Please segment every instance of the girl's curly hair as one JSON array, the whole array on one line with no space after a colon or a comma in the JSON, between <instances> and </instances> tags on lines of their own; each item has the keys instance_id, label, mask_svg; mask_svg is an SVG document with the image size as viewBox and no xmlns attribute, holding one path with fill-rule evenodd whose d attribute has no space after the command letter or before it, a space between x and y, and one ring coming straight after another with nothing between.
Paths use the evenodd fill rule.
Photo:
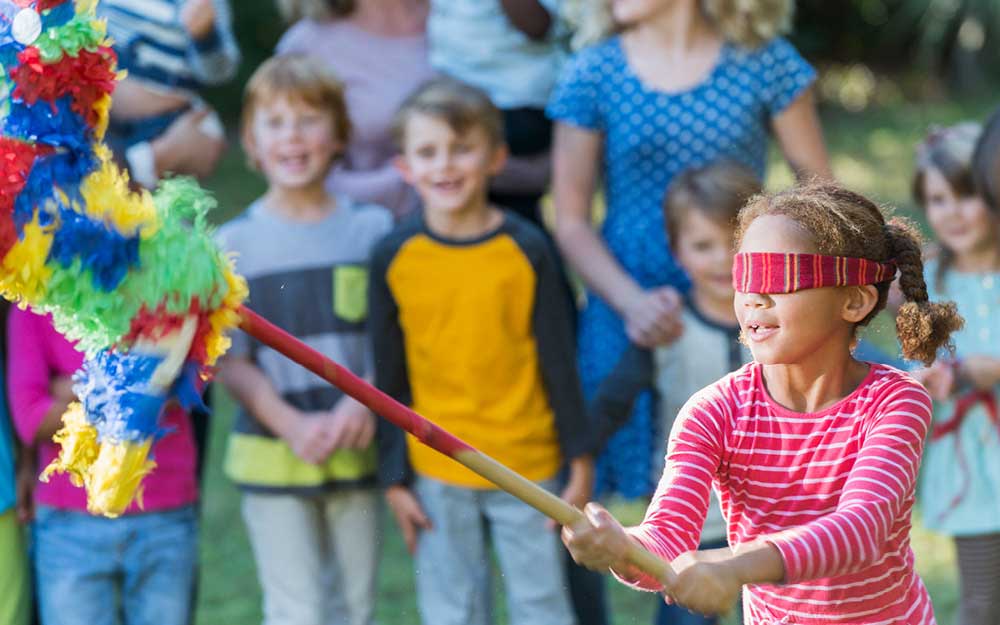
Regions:
<instances>
[{"instance_id":1,"label":"girl's curly hair","mask_svg":"<svg viewBox=\"0 0 1000 625\"><path fill-rule=\"evenodd\" d=\"M698 0L702 10L726 40L746 48L754 48L790 30L794 9L794 0ZM572 0L566 4L563 11L565 19L572 25L574 33L572 43L573 49L580 49L621 29L614 21L608 0Z\"/></svg>"},{"instance_id":2,"label":"girl's curly hair","mask_svg":"<svg viewBox=\"0 0 1000 625\"><path fill-rule=\"evenodd\" d=\"M899 285L905 300L897 315L896 326L904 357L931 364L942 347L950 347L951 334L961 328L964 322L953 302L930 302L924 278L920 233L911 222L899 217L886 221L882 210L872 201L861 195L834 184L816 182L771 195L765 194L752 198L739 215L736 236L737 247L750 224L761 215L781 215L796 221L810 236L820 254L857 257L880 262L894 261L899 271ZM865 326L885 307L891 280L877 284L878 299L874 308L857 326Z\"/></svg>"}]
</instances>

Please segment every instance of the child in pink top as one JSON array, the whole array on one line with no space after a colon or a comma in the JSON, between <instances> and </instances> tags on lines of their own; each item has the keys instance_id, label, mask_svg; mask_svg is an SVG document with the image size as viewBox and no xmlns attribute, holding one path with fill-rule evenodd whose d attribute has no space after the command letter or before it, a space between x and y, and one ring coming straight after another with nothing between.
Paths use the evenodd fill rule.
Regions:
<instances>
[{"instance_id":1,"label":"child in pink top","mask_svg":"<svg viewBox=\"0 0 1000 625\"><path fill-rule=\"evenodd\" d=\"M697 393L681 410L670 436L664 473L642 524L626 530L597 504L587 504L588 524L564 529L564 541L576 560L594 569L609 569L628 585L663 592L666 600L709 615L725 611L745 584L744 609L748 624L928 625L935 622L929 596L917 574L909 542L910 516L923 443L931 418L929 396L914 379L894 368L855 361L851 353L857 330L882 310L896 268L907 303L901 307L896 326L906 357L930 362L962 322L953 305L928 302L917 235L904 221L886 222L877 206L861 196L832 185L813 185L753 200L741 211L737 233L738 251L733 271L736 315L755 361ZM727 520L729 549L694 552L714 487ZM672 563L672 573L663 581L642 575L623 559L629 539Z\"/></svg>"},{"instance_id":2,"label":"child in pink top","mask_svg":"<svg viewBox=\"0 0 1000 625\"><path fill-rule=\"evenodd\" d=\"M85 490L71 484L67 474L57 474L35 488L36 519L34 527L36 581L41 619L47 625L119 622L117 615L124 613L129 624L186 625L190 614L197 560L195 449L189 416L177 407L166 412L164 425L170 432L153 445L152 454L157 466L144 480L143 507L134 504L118 519L91 516L87 511ZM36 447L39 471L57 456L59 449L51 437L61 426L61 417L67 405L74 400L71 377L82 364L83 355L52 327L50 318L12 307L8 321L8 376L10 405L15 428L24 446Z\"/></svg>"}]
</instances>

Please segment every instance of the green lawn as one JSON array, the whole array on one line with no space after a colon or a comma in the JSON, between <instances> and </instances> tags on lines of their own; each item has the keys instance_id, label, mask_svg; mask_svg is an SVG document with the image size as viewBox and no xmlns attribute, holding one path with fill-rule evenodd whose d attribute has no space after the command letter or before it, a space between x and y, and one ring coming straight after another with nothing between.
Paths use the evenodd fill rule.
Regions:
<instances>
[{"instance_id":1,"label":"green lawn","mask_svg":"<svg viewBox=\"0 0 1000 625\"><path fill-rule=\"evenodd\" d=\"M907 213L912 212L909 190L913 146L930 124L946 124L965 119L983 119L994 103L982 100L918 105L910 104L858 114L824 112L824 126L837 177L852 187ZM203 500L202 550L202 572L198 608L198 625L248 625L260 621L260 596L252 557L240 517L238 493L221 473L220 464L233 406L223 395L219 401L213 425ZM377 615L379 624L405 625L420 623L415 605L411 562L391 521L386 523ZM920 571L930 589L940 625L950 625L956 598L954 556L949 542L919 529L912 534ZM245 170L242 155L234 148L208 186L217 193L221 206L214 219L221 222L235 215L263 191L263 183ZM653 598L611 583L614 624L649 623L654 606ZM787 184L792 178L785 166L773 166L769 183L772 187ZM621 516L636 516L635 506L614 507ZM885 333L875 340L887 340Z\"/></svg>"}]
</instances>

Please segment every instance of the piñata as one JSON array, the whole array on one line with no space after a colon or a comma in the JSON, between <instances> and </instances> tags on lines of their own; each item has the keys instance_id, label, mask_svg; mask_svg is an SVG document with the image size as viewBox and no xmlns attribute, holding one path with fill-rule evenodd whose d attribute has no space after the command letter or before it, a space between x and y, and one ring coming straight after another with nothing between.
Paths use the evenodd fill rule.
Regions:
<instances>
[{"instance_id":1,"label":"pi\u00f1ata","mask_svg":"<svg viewBox=\"0 0 1000 625\"><path fill-rule=\"evenodd\" d=\"M57 329L87 354L74 388L80 402L70 406L56 439L62 445L60 457L42 473L67 472L75 483L86 488L91 513L119 516L141 492L142 479L155 465L149 454L156 439L164 434L159 419L167 402L176 401L187 408L198 402L200 385L230 343L224 334L239 323L238 309L247 295L246 285L214 243L205 216L215 202L190 179L168 179L154 193L130 191L127 176L116 165L103 141L114 87L119 75L104 23L95 17L96 0L0 0L0 294L21 305L52 314Z\"/></svg>"}]
</instances>

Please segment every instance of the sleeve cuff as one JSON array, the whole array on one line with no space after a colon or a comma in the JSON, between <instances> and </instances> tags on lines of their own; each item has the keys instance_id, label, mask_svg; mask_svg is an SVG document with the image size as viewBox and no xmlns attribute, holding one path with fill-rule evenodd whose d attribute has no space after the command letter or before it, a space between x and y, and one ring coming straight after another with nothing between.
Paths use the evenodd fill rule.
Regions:
<instances>
[{"instance_id":1,"label":"sleeve cuff","mask_svg":"<svg viewBox=\"0 0 1000 625\"><path fill-rule=\"evenodd\" d=\"M201 54L210 53L220 48L222 39L218 27L215 26L203 37L196 39L192 39L192 43L196 51Z\"/></svg>"},{"instance_id":2,"label":"sleeve cuff","mask_svg":"<svg viewBox=\"0 0 1000 625\"><path fill-rule=\"evenodd\" d=\"M158 177L156 169L155 157L151 143L147 142L142 142L127 148L125 156L132 178L135 182L146 188L151 189L155 187L158 181Z\"/></svg>"}]
</instances>

